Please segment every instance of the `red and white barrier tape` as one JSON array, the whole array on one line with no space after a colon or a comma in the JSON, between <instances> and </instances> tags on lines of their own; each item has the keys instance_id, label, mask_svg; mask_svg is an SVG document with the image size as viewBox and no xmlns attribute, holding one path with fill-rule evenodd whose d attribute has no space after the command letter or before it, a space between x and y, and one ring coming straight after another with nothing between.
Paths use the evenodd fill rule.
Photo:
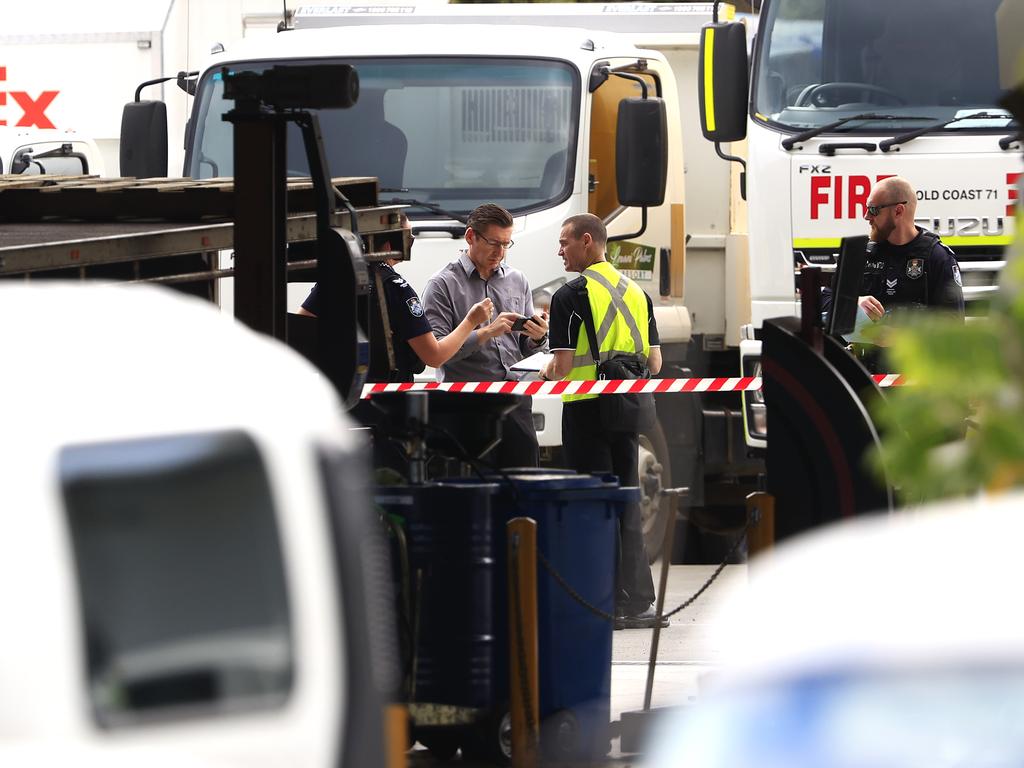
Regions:
<instances>
[{"instance_id":1,"label":"red and white barrier tape","mask_svg":"<svg viewBox=\"0 0 1024 768\"><path fill-rule=\"evenodd\" d=\"M761 377L737 377L733 378L693 378L571 381L429 382L397 383L374 383L365 385L362 394L364 399L378 393L433 390L479 394L549 395L576 394L605 394L753 391L761 389ZM872 376L879 387L900 386L905 382L900 374L882 374Z\"/></svg>"}]
</instances>

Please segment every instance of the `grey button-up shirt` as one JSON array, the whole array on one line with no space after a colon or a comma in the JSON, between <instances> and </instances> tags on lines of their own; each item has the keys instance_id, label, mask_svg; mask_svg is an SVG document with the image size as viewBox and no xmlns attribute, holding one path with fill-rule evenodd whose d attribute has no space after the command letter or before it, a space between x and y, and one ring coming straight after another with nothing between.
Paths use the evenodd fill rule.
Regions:
<instances>
[{"instance_id":1,"label":"grey button-up shirt","mask_svg":"<svg viewBox=\"0 0 1024 768\"><path fill-rule=\"evenodd\" d=\"M535 315L530 286L523 273L502 263L487 281L482 278L464 250L461 255L430 278L422 295L424 310L433 332L439 338L448 335L462 320L473 305L486 297L494 303L495 317L502 312L515 312L528 317ZM510 371L510 367L527 356L546 349L547 338L536 344L526 333L512 332L482 342L475 329L460 349L439 371L439 380L456 381L487 381L520 380L526 373Z\"/></svg>"}]
</instances>

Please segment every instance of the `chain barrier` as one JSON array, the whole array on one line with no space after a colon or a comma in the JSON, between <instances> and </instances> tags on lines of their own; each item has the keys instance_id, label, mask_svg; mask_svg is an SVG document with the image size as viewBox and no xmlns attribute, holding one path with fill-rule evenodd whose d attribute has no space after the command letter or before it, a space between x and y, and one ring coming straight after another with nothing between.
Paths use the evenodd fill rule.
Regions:
<instances>
[{"instance_id":1,"label":"chain barrier","mask_svg":"<svg viewBox=\"0 0 1024 768\"><path fill-rule=\"evenodd\" d=\"M670 618L691 605L714 583L746 537L747 532L753 523L749 523L735 539L721 562L712 574L694 594L674 609L666 613L661 614L658 618ZM583 598L548 561L538 548L537 553L538 559L544 568L560 587L577 603L596 616L606 621L614 621L616 617L596 607Z\"/></svg>"},{"instance_id":2,"label":"chain barrier","mask_svg":"<svg viewBox=\"0 0 1024 768\"><path fill-rule=\"evenodd\" d=\"M744 540L751 525L749 523L737 536L730 547L722 561L711 575L697 591L692 596L670 612L662 614L661 618L669 618L682 611L698 599L711 585L716 580Z\"/></svg>"},{"instance_id":3,"label":"chain barrier","mask_svg":"<svg viewBox=\"0 0 1024 768\"><path fill-rule=\"evenodd\" d=\"M722 561L711 575L693 595L670 612L662 614L660 618L669 618L682 611L698 599L716 580L746 537L747 531L756 521L751 519L734 540ZM580 595L551 564L538 547L536 554L540 563L561 588L569 595L571 599L602 620L615 623L615 615L601 610L593 605ZM477 475L483 480L487 479L480 468L481 460L470 457L456 437L448 429L425 425L429 429L444 435L452 440L461 455L461 459L467 461ZM492 468L508 488L512 496L514 503L523 515L528 516L528 511L523 509L518 488L507 472L499 468Z\"/></svg>"},{"instance_id":4,"label":"chain barrier","mask_svg":"<svg viewBox=\"0 0 1024 768\"><path fill-rule=\"evenodd\" d=\"M614 615L601 610L590 603L568 584L567 582L549 562L538 548L537 556L542 565L549 574L564 591L576 602L601 619L608 621L614 621L615 617Z\"/></svg>"}]
</instances>

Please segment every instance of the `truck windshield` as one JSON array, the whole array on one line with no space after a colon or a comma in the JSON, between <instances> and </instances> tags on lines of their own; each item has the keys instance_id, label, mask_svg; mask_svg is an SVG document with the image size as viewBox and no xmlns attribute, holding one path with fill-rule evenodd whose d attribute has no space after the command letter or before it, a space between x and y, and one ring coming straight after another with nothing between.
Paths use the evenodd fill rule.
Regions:
<instances>
[{"instance_id":1,"label":"truck windshield","mask_svg":"<svg viewBox=\"0 0 1024 768\"><path fill-rule=\"evenodd\" d=\"M395 196L433 203L455 213L466 214L482 201L497 202L515 213L538 209L567 196L575 144L579 81L569 64L548 60L459 58L345 59L357 69L360 81L359 102L350 109L321 110L318 114L332 176L377 176L384 191L396 190ZM224 99L220 71L206 75L197 96L196 129L186 164L187 173L196 178L233 175L232 125L221 118L234 104ZM288 126L288 174L309 175L299 129ZM230 64L231 71L263 71L270 63ZM413 208L412 215L426 215L426 211ZM316 63L307 59L294 64Z\"/></svg>"},{"instance_id":2,"label":"truck windshield","mask_svg":"<svg viewBox=\"0 0 1024 768\"><path fill-rule=\"evenodd\" d=\"M771 4L762 22L754 104L758 115L800 130L833 122L847 115L869 112L946 119L984 109L999 112L995 105L1002 91L1014 81L1015 58L1009 54L1019 44L1010 38L1005 16L1022 13L1016 0L778 0ZM1004 129L1010 121L1006 119L954 123L949 129ZM889 133L921 127L921 121L888 121L881 129ZM841 131L879 130L882 123L850 122Z\"/></svg>"}]
</instances>

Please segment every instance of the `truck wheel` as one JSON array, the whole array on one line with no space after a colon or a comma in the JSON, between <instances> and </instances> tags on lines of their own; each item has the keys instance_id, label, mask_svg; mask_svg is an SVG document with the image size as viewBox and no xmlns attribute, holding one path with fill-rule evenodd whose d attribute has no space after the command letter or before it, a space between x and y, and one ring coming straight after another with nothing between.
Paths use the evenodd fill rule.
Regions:
<instances>
[{"instance_id":1,"label":"truck wheel","mask_svg":"<svg viewBox=\"0 0 1024 768\"><path fill-rule=\"evenodd\" d=\"M495 708L486 718L475 725L469 733L463 748L464 758L481 761L489 765L506 766L511 765L511 716L507 706Z\"/></svg>"},{"instance_id":2,"label":"truck wheel","mask_svg":"<svg viewBox=\"0 0 1024 768\"><path fill-rule=\"evenodd\" d=\"M641 508L644 542L649 561L653 563L661 554L666 526L674 517L675 500L662 494L662 489L671 487L671 473L668 447L660 423L656 423L653 427L639 436L639 484L641 492Z\"/></svg>"}]
</instances>

